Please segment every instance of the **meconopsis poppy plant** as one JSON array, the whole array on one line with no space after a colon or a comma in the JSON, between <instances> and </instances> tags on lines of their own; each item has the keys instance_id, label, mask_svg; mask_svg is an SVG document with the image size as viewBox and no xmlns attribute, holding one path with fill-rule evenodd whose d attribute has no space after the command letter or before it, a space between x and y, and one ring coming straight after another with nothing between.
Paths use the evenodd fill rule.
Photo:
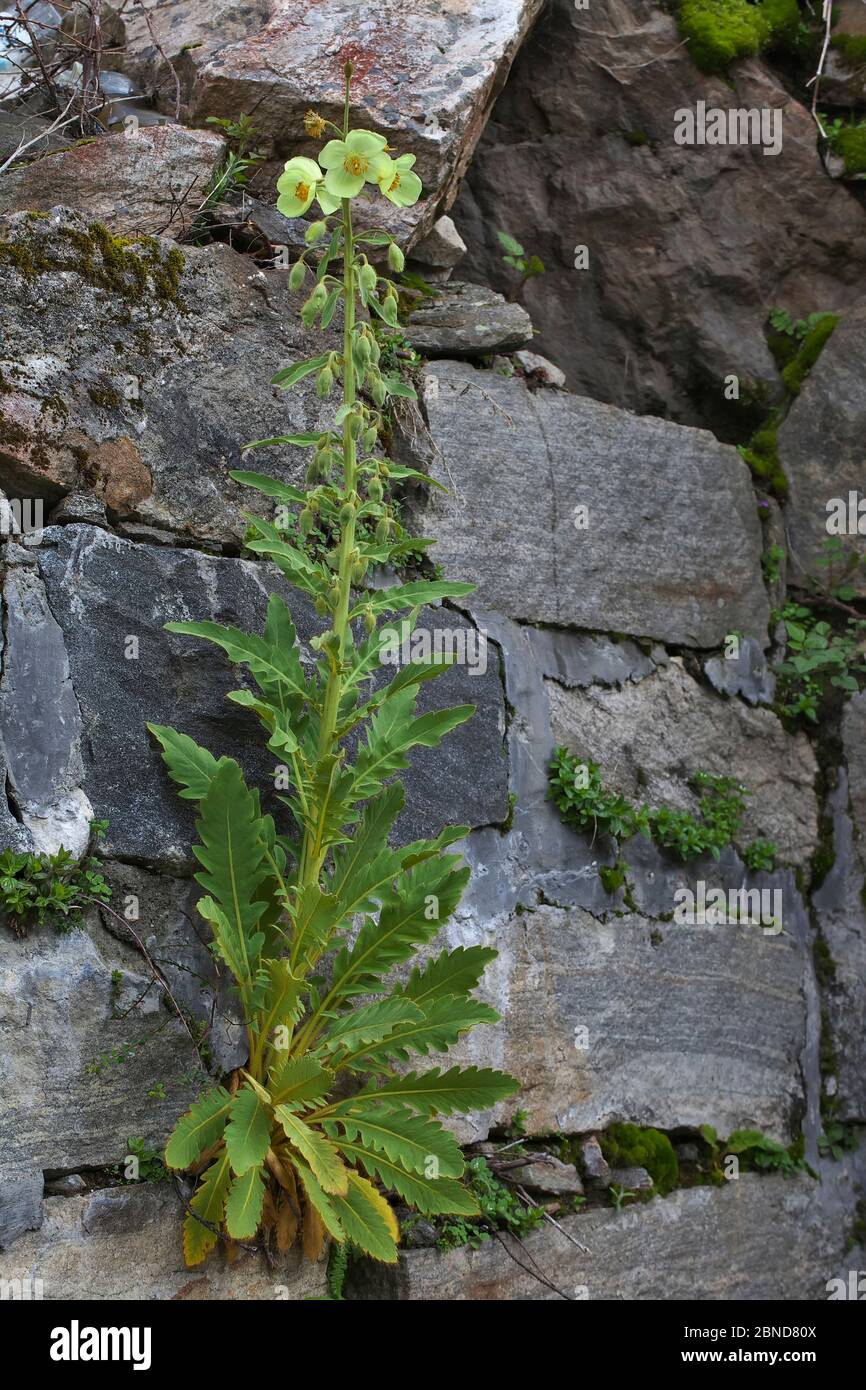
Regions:
<instances>
[{"instance_id":1,"label":"meconopsis poppy plant","mask_svg":"<svg viewBox=\"0 0 866 1390\"><path fill-rule=\"evenodd\" d=\"M266 813L235 759L204 748L178 730L150 725L180 795L197 803L198 911L212 932L212 950L233 980L246 1025L246 1063L206 1091L174 1127L165 1163L196 1178L183 1229L186 1262L198 1264L218 1243L251 1242L285 1251L299 1238L308 1257L317 1260L327 1240L394 1263L400 1233L394 1201L426 1214L478 1215L475 1199L462 1182L462 1151L438 1117L489 1108L517 1090L513 1077L475 1066L413 1070L413 1057L444 1053L467 1031L499 1016L473 993L495 951L481 944L433 951L434 939L458 905L470 872L452 847L469 832L466 826L446 827L434 838L394 845L392 831L405 800L401 778L412 747L433 747L475 712L472 705L415 712L420 685L446 670L452 658L439 656L388 670L392 629L379 618L402 612L411 633L422 606L468 596L470 584L407 577L382 587L366 583L371 566L395 572L430 542L404 537L387 496L394 483L424 475L388 460L380 447L390 395L414 396L411 386L381 371L379 342L361 308L396 326L397 289L367 257L385 254L392 269L402 268L403 255L388 232L352 230L352 199L376 189L396 206L414 205L422 191L411 154L393 155L382 135L349 128L349 70L343 124L316 159L290 158L278 182L279 208L299 217L316 201L324 217L307 228L309 249L291 270L290 285L299 290L317 256L314 286L301 311L305 324L329 326L342 303L342 347L283 367L272 382L285 390L313 372L322 398L341 380L342 400L326 430L256 441L248 448L287 445L311 449L306 491L255 472L235 471L231 476L273 502L292 524L253 517L246 545L253 554L275 562L288 582L312 602L323 624L303 662L289 607L272 593L263 634L209 622L171 623L169 630L213 642L252 676L258 691L240 687L227 697L258 720L287 794L275 796L280 821ZM309 112L306 133L324 137L329 123Z\"/></svg>"}]
</instances>

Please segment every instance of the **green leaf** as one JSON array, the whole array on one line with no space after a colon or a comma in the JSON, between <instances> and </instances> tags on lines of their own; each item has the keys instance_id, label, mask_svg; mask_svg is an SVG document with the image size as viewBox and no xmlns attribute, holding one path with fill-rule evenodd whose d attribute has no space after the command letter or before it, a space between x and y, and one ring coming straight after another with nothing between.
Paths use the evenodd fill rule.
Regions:
<instances>
[{"instance_id":1,"label":"green leaf","mask_svg":"<svg viewBox=\"0 0 866 1390\"><path fill-rule=\"evenodd\" d=\"M393 773L408 767L406 753L415 746L435 747L447 733L473 716L475 705L467 705L432 711L414 718L414 708L417 697L417 686L411 686L400 691L383 706L372 719L368 729L366 743L359 749L354 771L353 800L364 800L377 792L382 782Z\"/></svg>"},{"instance_id":2,"label":"green leaf","mask_svg":"<svg viewBox=\"0 0 866 1390\"><path fill-rule=\"evenodd\" d=\"M216 758L206 749L196 744L192 738L169 727L148 723L147 728L162 745L162 756L171 778L183 788L178 794L180 798L199 801L206 795L219 764Z\"/></svg>"},{"instance_id":3,"label":"green leaf","mask_svg":"<svg viewBox=\"0 0 866 1390\"><path fill-rule=\"evenodd\" d=\"M185 1261L189 1267L200 1263L217 1242L218 1234L211 1226L219 1227L222 1223L226 1197L231 1177L228 1156L224 1151L205 1172L189 1205L191 1209L184 1221L184 1235L183 1240Z\"/></svg>"},{"instance_id":4,"label":"green leaf","mask_svg":"<svg viewBox=\"0 0 866 1390\"><path fill-rule=\"evenodd\" d=\"M200 804L200 816L196 826L201 843L193 851L203 868L194 876L210 896L198 904L199 911L214 925L216 946L235 977L243 993L251 990L258 957L264 941L262 933L256 930L266 906L259 896L260 889L270 873L265 851L273 829L259 813L258 795L247 788L239 766L233 759L224 759L214 777L209 791Z\"/></svg>"},{"instance_id":5,"label":"green leaf","mask_svg":"<svg viewBox=\"0 0 866 1390\"><path fill-rule=\"evenodd\" d=\"M429 1174L432 1168L437 1177L459 1178L464 1172L463 1156L453 1136L435 1120L415 1115L408 1109L395 1107L378 1114L352 1107L340 1111L338 1121L349 1141L357 1141L381 1152L408 1171ZM332 1137L339 1143L335 1125L331 1122L327 1128L336 1130Z\"/></svg>"},{"instance_id":6,"label":"green leaf","mask_svg":"<svg viewBox=\"0 0 866 1390\"><path fill-rule=\"evenodd\" d=\"M296 1111L314 1104L322 1103L333 1085L334 1075L309 1056L293 1057L287 1056L272 1067L269 1077L269 1086L273 1105L283 1105L288 1111Z\"/></svg>"},{"instance_id":7,"label":"green leaf","mask_svg":"<svg viewBox=\"0 0 866 1390\"><path fill-rule=\"evenodd\" d=\"M168 1167L177 1170L185 1170L197 1161L200 1155L220 1139L227 1121L231 1104L231 1097L224 1087L218 1086L200 1097L183 1116L179 1118L168 1141L165 1152L165 1162Z\"/></svg>"},{"instance_id":8,"label":"green leaf","mask_svg":"<svg viewBox=\"0 0 866 1390\"><path fill-rule=\"evenodd\" d=\"M308 359L281 370L271 379L271 385L275 385L284 390L288 389L297 382L313 372L320 370L327 362L329 354L326 353L312 359Z\"/></svg>"},{"instance_id":9,"label":"green leaf","mask_svg":"<svg viewBox=\"0 0 866 1390\"><path fill-rule=\"evenodd\" d=\"M298 434L277 436L251 441L241 447L242 454L254 449L264 447L289 445L297 447L311 447L318 444L320 437L320 433L302 433ZM260 475L246 474L230 470L230 475L234 480L257 488L265 493L265 488L259 487L259 483L248 483L246 479Z\"/></svg>"},{"instance_id":10,"label":"green leaf","mask_svg":"<svg viewBox=\"0 0 866 1390\"><path fill-rule=\"evenodd\" d=\"M404 1102L423 1114L463 1114L477 1110L485 1110L519 1090L519 1083L511 1076L494 1070L454 1067L443 1074L438 1067L419 1075L411 1071L393 1078L378 1088L371 1084L339 1105L333 1113L338 1118L345 1109L359 1109L366 1104Z\"/></svg>"},{"instance_id":11,"label":"green leaf","mask_svg":"<svg viewBox=\"0 0 866 1390\"><path fill-rule=\"evenodd\" d=\"M252 1239L256 1234L259 1226L266 1189L261 1166L248 1168L242 1175L236 1177L229 1192L225 1208L225 1222L228 1233L235 1239Z\"/></svg>"},{"instance_id":12,"label":"green leaf","mask_svg":"<svg viewBox=\"0 0 866 1390\"><path fill-rule=\"evenodd\" d=\"M232 1103L230 1120L225 1130L225 1143L234 1174L241 1175L261 1165L269 1148L272 1119L269 1109L251 1087L242 1087L236 1094Z\"/></svg>"},{"instance_id":13,"label":"green leaf","mask_svg":"<svg viewBox=\"0 0 866 1390\"><path fill-rule=\"evenodd\" d=\"M319 1044L324 1051L332 1052L340 1048L350 1052L363 1045L379 1042L400 1025L419 1021L425 1016L411 1001L400 998L390 998L355 1009L350 1013L332 1023L328 1031L321 1039Z\"/></svg>"},{"instance_id":14,"label":"green leaf","mask_svg":"<svg viewBox=\"0 0 866 1390\"><path fill-rule=\"evenodd\" d=\"M516 239L506 232L501 231L497 231L496 234L498 240L504 251L508 252L512 256L521 256L525 254L524 248Z\"/></svg>"},{"instance_id":15,"label":"green leaf","mask_svg":"<svg viewBox=\"0 0 866 1390\"><path fill-rule=\"evenodd\" d=\"M337 1241L342 1243L347 1238L337 1213L334 1195L326 1194L308 1165L293 1155L292 1161L304 1188L307 1199L318 1213L326 1230ZM349 1179L347 1170L347 1191Z\"/></svg>"},{"instance_id":16,"label":"green leaf","mask_svg":"<svg viewBox=\"0 0 866 1390\"><path fill-rule=\"evenodd\" d=\"M377 1260L387 1263L397 1263L398 1254L392 1226L383 1210L387 1204L367 1180L357 1173L350 1171L348 1189L344 1196L333 1196L332 1202L346 1236L360 1249Z\"/></svg>"},{"instance_id":17,"label":"green leaf","mask_svg":"<svg viewBox=\"0 0 866 1390\"><path fill-rule=\"evenodd\" d=\"M322 1189L329 1194L345 1194L347 1190L347 1172L334 1145L319 1132L306 1124L283 1104L275 1106L275 1113L291 1146L300 1153L309 1165Z\"/></svg>"},{"instance_id":18,"label":"green leaf","mask_svg":"<svg viewBox=\"0 0 866 1390\"><path fill-rule=\"evenodd\" d=\"M401 993L425 1007L433 999L448 996L467 995L477 986L485 969L497 956L496 949L480 946L467 948L460 947L450 952L445 952L422 967L415 967Z\"/></svg>"},{"instance_id":19,"label":"green leaf","mask_svg":"<svg viewBox=\"0 0 866 1390\"><path fill-rule=\"evenodd\" d=\"M166 625L167 630L207 640L221 647L233 663L247 665L265 694L300 700L308 697L310 693L296 646L280 646L262 637L210 621L198 622L174 622ZM279 596L271 595L271 604L282 604Z\"/></svg>"},{"instance_id":20,"label":"green leaf","mask_svg":"<svg viewBox=\"0 0 866 1390\"><path fill-rule=\"evenodd\" d=\"M481 1212L472 1194L457 1181L449 1178L429 1178L419 1173L407 1173L403 1167L378 1151L364 1144L343 1139L339 1143L339 1148L352 1162L359 1163L370 1176L378 1179L387 1189L396 1191L408 1204L425 1214L457 1214L476 1217Z\"/></svg>"},{"instance_id":21,"label":"green leaf","mask_svg":"<svg viewBox=\"0 0 866 1390\"><path fill-rule=\"evenodd\" d=\"M379 1043L364 1049L362 1061L360 1048L353 1058L345 1059L343 1065L349 1065L355 1070L369 1070L368 1062L389 1058L407 1061L411 1051L426 1055L431 1051L445 1052L456 1043L461 1033L468 1031L482 1023L496 1023L500 1017L495 1010L475 999L445 998L432 1001L426 1010L424 1019L420 1022L401 1025Z\"/></svg>"},{"instance_id":22,"label":"green leaf","mask_svg":"<svg viewBox=\"0 0 866 1390\"><path fill-rule=\"evenodd\" d=\"M395 612L437 602L445 598L462 598L474 592L476 585L444 581L429 581L419 580L365 594L363 599L350 613L353 618L370 608L374 612Z\"/></svg>"}]
</instances>

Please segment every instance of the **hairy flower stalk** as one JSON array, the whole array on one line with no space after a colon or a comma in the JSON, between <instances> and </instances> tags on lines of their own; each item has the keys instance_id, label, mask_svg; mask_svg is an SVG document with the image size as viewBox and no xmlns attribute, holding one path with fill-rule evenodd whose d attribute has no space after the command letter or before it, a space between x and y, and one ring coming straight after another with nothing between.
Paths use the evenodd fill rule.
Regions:
<instances>
[{"instance_id":1,"label":"hairy flower stalk","mask_svg":"<svg viewBox=\"0 0 866 1390\"><path fill-rule=\"evenodd\" d=\"M175 729L150 725L181 796L197 803L199 912L213 931L212 949L233 979L247 1026L248 1063L208 1091L179 1119L166 1149L166 1164L198 1178L184 1226L185 1258L195 1265L219 1242L255 1240L284 1252L299 1238L308 1257L317 1260L328 1237L385 1261L396 1261L399 1229L388 1193L424 1214L477 1215L476 1201L461 1182L464 1158L438 1117L486 1108L514 1092L518 1083L500 1072L472 1067L417 1072L406 1067L413 1054L443 1053L472 1027L498 1017L472 993L495 952L481 945L428 955L409 972L393 973L430 944L459 902L470 872L450 847L467 833L466 827L448 827L435 838L394 847L388 838L405 800L399 777L414 746L432 747L475 711L471 705L416 714L419 685L448 668L448 659L407 664L385 681L388 629L377 618L403 611L411 631L424 605L470 593L470 585L421 579L365 592L363 582L370 565L398 565L426 543L407 539L394 519L385 484L420 473L394 465L377 453L382 408L390 395L414 396L411 386L380 371L380 348L358 304L396 327L396 290L367 257L384 249L392 270L402 266L402 254L386 232L353 231L351 199L374 189L399 206L410 206L422 192L410 154L392 159L383 136L349 129L349 66L342 131L308 111L304 129L317 138L333 130L317 161L296 155L278 179L278 205L287 215L302 216L316 200L325 217L307 226L307 247L320 249L315 284L301 311L304 322L328 327L343 301L343 347L283 369L272 383L286 390L313 372L323 400L340 379L343 395L331 430L255 442L248 447L291 445L312 449L306 492L255 472L232 473L295 518L281 527L253 516L246 544L253 553L273 560L327 624L309 644L316 656L313 674L301 663L294 625L283 598L272 593L263 635L208 622L172 623L169 630L215 642L233 663L246 665L259 690L233 690L228 698L259 718L291 793L277 798L291 813L297 835L282 834L233 758L215 756ZM306 275L305 254L291 272L290 289L299 289ZM341 278L329 271L341 258Z\"/></svg>"}]
</instances>

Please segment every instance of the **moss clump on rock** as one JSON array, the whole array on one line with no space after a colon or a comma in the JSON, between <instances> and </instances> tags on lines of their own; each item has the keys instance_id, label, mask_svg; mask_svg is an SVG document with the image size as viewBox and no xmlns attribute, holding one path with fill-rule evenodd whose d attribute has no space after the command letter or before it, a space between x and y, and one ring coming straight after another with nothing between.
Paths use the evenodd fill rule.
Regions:
<instances>
[{"instance_id":1,"label":"moss clump on rock","mask_svg":"<svg viewBox=\"0 0 866 1390\"><path fill-rule=\"evenodd\" d=\"M853 67L866 64L866 35L855 35L843 33L832 36L831 46L839 52L846 63Z\"/></svg>"},{"instance_id":2,"label":"moss clump on rock","mask_svg":"<svg viewBox=\"0 0 866 1390\"><path fill-rule=\"evenodd\" d=\"M774 44L795 44L801 24L801 17L797 0L766 0L753 4L746 0L684 0L677 14L680 31L689 42L689 53L696 64L704 73L723 74L734 60L755 55Z\"/></svg>"},{"instance_id":3,"label":"moss clump on rock","mask_svg":"<svg viewBox=\"0 0 866 1390\"><path fill-rule=\"evenodd\" d=\"M34 280L39 274L60 271L73 271L89 284L105 290L132 305L148 294L185 312L186 306L180 293L180 285L185 263L182 251L174 246L163 256L159 241L151 236L116 236L101 223L91 223L85 231L74 227L60 227L58 243L43 232L39 236L20 233L13 239L0 241L0 261L15 269L27 280Z\"/></svg>"},{"instance_id":4,"label":"moss clump on rock","mask_svg":"<svg viewBox=\"0 0 866 1390\"><path fill-rule=\"evenodd\" d=\"M842 127L832 138L831 145L833 152L842 158L844 163L844 173L848 177L866 173L866 123L859 123Z\"/></svg>"},{"instance_id":5,"label":"moss clump on rock","mask_svg":"<svg viewBox=\"0 0 866 1390\"><path fill-rule=\"evenodd\" d=\"M805 379L820 355L826 343L839 321L839 315L827 313L818 320L805 336L796 354L781 373L784 385L792 396L799 394Z\"/></svg>"},{"instance_id":6,"label":"moss clump on rock","mask_svg":"<svg viewBox=\"0 0 866 1390\"><path fill-rule=\"evenodd\" d=\"M661 1195L667 1195L679 1182L679 1171L677 1158L669 1137L654 1128L642 1129L633 1124L624 1123L611 1126L601 1137L601 1146L607 1162L614 1168L642 1167L651 1175L656 1191Z\"/></svg>"},{"instance_id":7,"label":"moss clump on rock","mask_svg":"<svg viewBox=\"0 0 866 1390\"><path fill-rule=\"evenodd\" d=\"M740 446L740 453L755 478L762 486L765 491L780 500L784 500L788 494L788 481L779 459L777 438L778 422L774 414L751 438L746 446Z\"/></svg>"}]
</instances>

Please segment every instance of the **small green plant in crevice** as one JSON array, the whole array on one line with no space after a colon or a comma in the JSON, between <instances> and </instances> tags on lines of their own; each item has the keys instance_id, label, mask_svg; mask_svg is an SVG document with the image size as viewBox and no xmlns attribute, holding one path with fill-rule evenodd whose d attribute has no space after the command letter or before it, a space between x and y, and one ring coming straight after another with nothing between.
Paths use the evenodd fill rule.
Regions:
<instances>
[{"instance_id":1,"label":"small green plant in crevice","mask_svg":"<svg viewBox=\"0 0 866 1390\"><path fill-rule=\"evenodd\" d=\"M113 1166L108 1170L111 1175L130 1183L159 1183L171 1180L171 1175L165 1166L159 1153L150 1147L142 1137L128 1137L127 1142L127 1154L122 1162Z\"/></svg>"},{"instance_id":2,"label":"small green plant in crevice","mask_svg":"<svg viewBox=\"0 0 866 1390\"><path fill-rule=\"evenodd\" d=\"M783 546L777 543L772 543L762 555L762 570L766 584L774 584L779 582L781 578L781 567L786 557L786 552Z\"/></svg>"},{"instance_id":3,"label":"small green plant in crevice","mask_svg":"<svg viewBox=\"0 0 866 1390\"><path fill-rule=\"evenodd\" d=\"M732 1132L726 1140L720 1140L712 1125L701 1125L699 1132L707 1150L710 1180L719 1183L725 1181L724 1160L729 1156L736 1157L739 1166L743 1171L777 1172L788 1178L798 1172L807 1172L815 1178L814 1173L804 1159L805 1141L802 1135L786 1146L755 1129L743 1129Z\"/></svg>"},{"instance_id":4,"label":"small green plant in crevice","mask_svg":"<svg viewBox=\"0 0 866 1390\"><path fill-rule=\"evenodd\" d=\"M565 822L578 830L593 834L606 833L621 841L641 832L685 861L709 854L719 860L721 850L730 845L738 832L748 791L733 778L696 772L689 783L700 795L698 815L668 807L635 806L622 795L605 787L597 764L583 760L561 747L556 750L549 766L550 795ZM777 851L770 841L754 841L753 854L764 868ZM609 881L618 886L623 880L616 864L605 871Z\"/></svg>"},{"instance_id":5,"label":"small green plant in crevice","mask_svg":"<svg viewBox=\"0 0 866 1390\"><path fill-rule=\"evenodd\" d=\"M627 1201L639 1197L638 1192L617 1184L613 1184L608 1187L608 1193L611 1199L611 1204L616 1212L620 1212Z\"/></svg>"},{"instance_id":6,"label":"small green plant in crevice","mask_svg":"<svg viewBox=\"0 0 866 1390\"><path fill-rule=\"evenodd\" d=\"M678 1160L672 1144L667 1135L654 1128L642 1129L631 1122L611 1125L600 1137L601 1148L605 1158L612 1168L642 1167L653 1180L654 1191L660 1195L665 1196L676 1187L679 1179Z\"/></svg>"},{"instance_id":7,"label":"small green plant in crevice","mask_svg":"<svg viewBox=\"0 0 866 1390\"><path fill-rule=\"evenodd\" d=\"M855 1151L857 1147L857 1138L853 1127L836 1120L825 1120L824 1128L818 1139L819 1152L822 1157L831 1158L836 1161L840 1161L846 1153Z\"/></svg>"},{"instance_id":8,"label":"small green plant in crevice","mask_svg":"<svg viewBox=\"0 0 866 1390\"><path fill-rule=\"evenodd\" d=\"M207 117L207 123L218 127L224 132L227 143L226 159L214 175L206 192L200 213L237 191L246 187L250 174L258 168L265 156L254 149L258 132L249 116L242 114L236 118Z\"/></svg>"},{"instance_id":9,"label":"small green plant in crevice","mask_svg":"<svg viewBox=\"0 0 866 1390\"><path fill-rule=\"evenodd\" d=\"M795 321L787 310L777 307L770 310L767 322L767 343L779 369L786 394L785 402L771 409L746 443L737 447L757 482L767 494L784 501L788 494L788 481L778 453L778 431L789 409L838 322L838 316L827 312L816 312L803 319Z\"/></svg>"},{"instance_id":10,"label":"small green plant in crevice","mask_svg":"<svg viewBox=\"0 0 866 1390\"><path fill-rule=\"evenodd\" d=\"M505 1183L495 1176L484 1157L471 1159L467 1166L467 1184L480 1209L478 1217L450 1219L438 1222L439 1236L437 1243L440 1249L447 1250L465 1246L478 1248L497 1231L504 1231L519 1237L526 1235L544 1221L544 1213L542 1209L528 1205Z\"/></svg>"},{"instance_id":11,"label":"small green plant in crevice","mask_svg":"<svg viewBox=\"0 0 866 1390\"><path fill-rule=\"evenodd\" d=\"M108 902L112 891L102 874L99 861L90 855L80 862L62 846L55 854L36 854L8 849L0 853L0 913L9 927L21 937L32 928L49 924L62 934L82 925L84 910L95 902ZM93 828L98 838L104 832L106 823L96 822Z\"/></svg>"},{"instance_id":12,"label":"small green plant in crevice","mask_svg":"<svg viewBox=\"0 0 866 1390\"><path fill-rule=\"evenodd\" d=\"M866 120L861 119L852 121L839 117L831 118L822 115L821 121L826 133L827 144L831 152L843 160L845 177L853 177L866 173Z\"/></svg>"},{"instance_id":13,"label":"small green plant in crevice","mask_svg":"<svg viewBox=\"0 0 866 1390\"><path fill-rule=\"evenodd\" d=\"M743 861L752 872L762 871L772 872L775 867L776 858L778 850L774 842L764 839L756 839L744 848L742 855Z\"/></svg>"},{"instance_id":14,"label":"small green plant in crevice","mask_svg":"<svg viewBox=\"0 0 866 1390\"><path fill-rule=\"evenodd\" d=\"M326 1275L326 1283L329 1301L344 1301L344 1288L350 1261L354 1253L352 1242L346 1241L342 1243L333 1242L329 1248Z\"/></svg>"},{"instance_id":15,"label":"small green plant in crevice","mask_svg":"<svg viewBox=\"0 0 866 1390\"><path fill-rule=\"evenodd\" d=\"M773 615L784 623L786 638L786 656L776 667L777 682L775 707L780 715L793 723L803 719L817 725L824 700L830 688L852 693L859 690L866 676L866 653L863 648L866 635L866 619L847 617L842 627L835 627L812 608L791 600Z\"/></svg>"},{"instance_id":16,"label":"small green plant in crevice","mask_svg":"<svg viewBox=\"0 0 866 1390\"><path fill-rule=\"evenodd\" d=\"M505 231L497 230L496 235L503 250L502 260L505 264L519 273L521 278L517 292L518 296L529 279L545 274L545 266L543 262L536 254L528 253L519 241Z\"/></svg>"}]
</instances>

